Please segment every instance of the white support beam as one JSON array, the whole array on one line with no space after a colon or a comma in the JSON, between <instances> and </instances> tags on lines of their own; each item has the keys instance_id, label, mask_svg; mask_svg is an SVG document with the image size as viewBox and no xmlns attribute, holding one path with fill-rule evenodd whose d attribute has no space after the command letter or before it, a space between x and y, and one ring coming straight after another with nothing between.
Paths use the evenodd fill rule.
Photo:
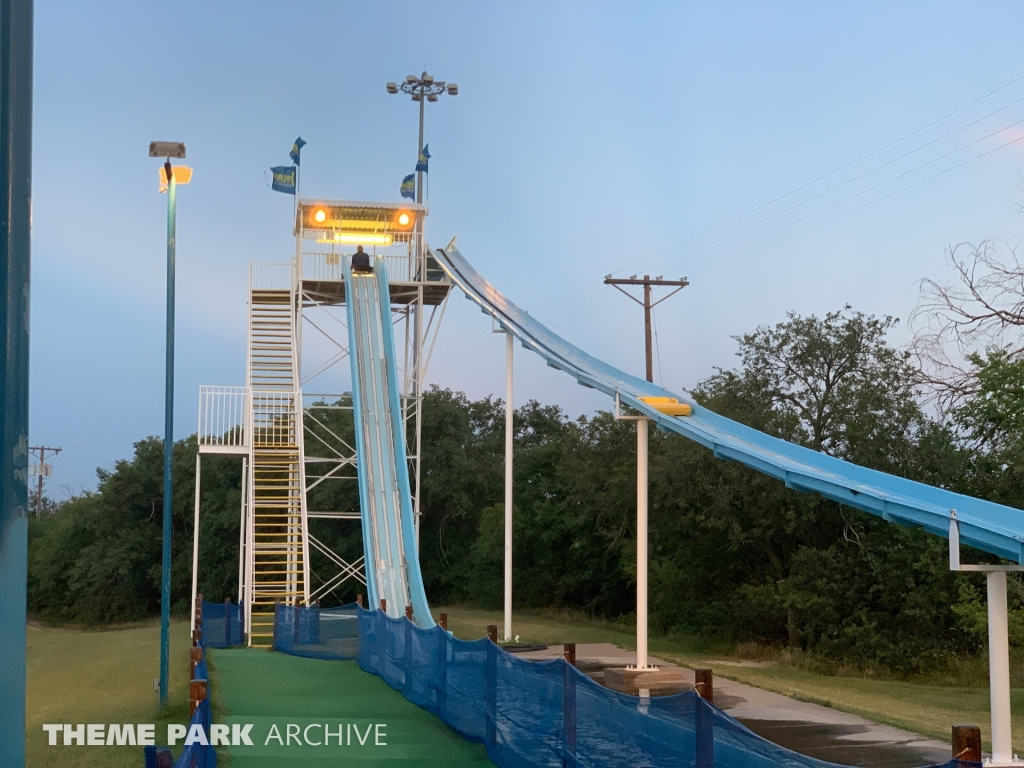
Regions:
<instances>
[{"instance_id":1,"label":"white support beam","mask_svg":"<svg viewBox=\"0 0 1024 768\"><path fill-rule=\"evenodd\" d=\"M193 552L192 565L192 597L190 609L190 633L196 629L196 613L195 609L198 586L198 570L200 523L201 474L201 454L197 452L196 457L194 515Z\"/></svg>"},{"instance_id":2,"label":"white support beam","mask_svg":"<svg viewBox=\"0 0 1024 768\"><path fill-rule=\"evenodd\" d=\"M991 734L992 750L991 767L1015 764L1011 740L1011 719L1007 603L1006 571L992 571L987 574L988 627L989 641Z\"/></svg>"},{"instance_id":3,"label":"white support beam","mask_svg":"<svg viewBox=\"0 0 1024 768\"><path fill-rule=\"evenodd\" d=\"M506 391L505 446L505 480L504 515L504 642L512 641L512 590L513 484L514 422L513 388L514 339L511 332L506 332Z\"/></svg>"},{"instance_id":4,"label":"white support beam","mask_svg":"<svg viewBox=\"0 0 1024 768\"><path fill-rule=\"evenodd\" d=\"M652 668L648 665L648 442L649 420L642 417L637 420L637 547L636 578L637 582L636 615L637 655L636 670L644 670Z\"/></svg>"}]
</instances>

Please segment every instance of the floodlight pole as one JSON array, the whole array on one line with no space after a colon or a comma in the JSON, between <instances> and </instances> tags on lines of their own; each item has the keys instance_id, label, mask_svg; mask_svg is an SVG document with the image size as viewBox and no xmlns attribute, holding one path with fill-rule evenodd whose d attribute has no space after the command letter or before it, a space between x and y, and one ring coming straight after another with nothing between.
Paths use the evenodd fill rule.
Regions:
<instances>
[{"instance_id":1,"label":"floodlight pole","mask_svg":"<svg viewBox=\"0 0 1024 768\"><path fill-rule=\"evenodd\" d=\"M33 0L0 0L0 389L0 541L0 733L0 765L21 768L25 765L25 672L27 543L28 521L28 448L29 312L33 39Z\"/></svg>"},{"instance_id":2,"label":"floodlight pole","mask_svg":"<svg viewBox=\"0 0 1024 768\"><path fill-rule=\"evenodd\" d=\"M161 628L159 698L161 708L166 707L168 694L169 634L171 591L171 550L173 495L172 471L173 463L174 348L175 270L176 244L175 240L176 222L176 181L168 158L165 166L168 186L167 233L167 268L165 370L165 405L164 450L162 563L161 574Z\"/></svg>"},{"instance_id":3,"label":"floodlight pole","mask_svg":"<svg viewBox=\"0 0 1024 768\"><path fill-rule=\"evenodd\" d=\"M423 329L422 325L423 303L423 283L426 279L426 266L424 238L424 216L417 216L415 240L416 244L414 279L420 284L413 307L413 365L412 396L415 403L415 503L413 512L417 552L419 548L421 510L421 459L422 405L422 380L425 374L423 363ZM389 94L405 93L419 103L417 166L424 147L425 100L436 101L439 95L446 94L453 96L458 94L457 84L436 81L425 71L418 77L410 74L402 83L389 82L385 85ZM423 171L416 170L416 199L417 204L423 204Z\"/></svg>"}]
</instances>

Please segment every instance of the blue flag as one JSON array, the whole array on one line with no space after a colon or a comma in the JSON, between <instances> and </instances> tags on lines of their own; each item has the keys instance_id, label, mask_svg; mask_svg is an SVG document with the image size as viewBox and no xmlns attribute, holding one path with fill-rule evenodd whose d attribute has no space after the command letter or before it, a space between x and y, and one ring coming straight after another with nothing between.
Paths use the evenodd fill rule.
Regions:
<instances>
[{"instance_id":1,"label":"blue flag","mask_svg":"<svg viewBox=\"0 0 1024 768\"><path fill-rule=\"evenodd\" d=\"M294 195L296 194L296 166L279 166L271 168L272 176L272 190Z\"/></svg>"},{"instance_id":2,"label":"blue flag","mask_svg":"<svg viewBox=\"0 0 1024 768\"><path fill-rule=\"evenodd\" d=\"M408 174L403 180L400 189L402 198L415 199L415 174Z\"/></svg>"},{"instance_id":3,"label":"blue flag","mask_svg":"<svg viewBox=\"0 0 1024 768\"><path fill-rule=\"evenodd\" d=\"M300 166L300 149L308 143L299 136L295 141L290 152L290 157L296 166Z\"/></svg>"},{"instance_id":4,"label":"blue flag","mask_svg":"<svg viewBox=\"0 0 1024 768\"><path fill-rule=\"evenodd\" d=\"M425 145L420 153L415 169L418 172L428 172L428 160L431 156L429 152L428 145Z\"/></svg>"}]
</instances>

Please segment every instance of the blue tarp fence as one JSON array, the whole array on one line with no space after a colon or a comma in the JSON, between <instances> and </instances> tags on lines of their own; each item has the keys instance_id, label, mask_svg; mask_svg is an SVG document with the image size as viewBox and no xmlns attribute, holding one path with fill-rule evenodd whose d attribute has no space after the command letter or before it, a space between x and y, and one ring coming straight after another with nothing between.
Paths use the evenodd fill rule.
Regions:
<instances>
[{"instance_id":1,"label":"blue tarp fence","mask_svg":"<svg viewBox=\"0 0 1024 768\"><path fill-rule=\"evenodd\" d=\"M210 648L225 648L243 645L244 635L243 628L244 616L241 605L234 605L228 601L224 603L213 603L203 600L202 605L202 622L203 646Z\"/></svg>"},{"instance_id":2,"label":"blue tarp fence","mask_svg":"<svg viewBox=\"0 0 1024 768\"><path fill-rule=\"evenodd\" d=\"M148 746L144 748L144 768L216 768L217 761L215 748L209 744L212 721L211 706L211 694L204 642L200 641L199 646L202 650L202 657L197 663L190 678L194 681L200 680L206 682L207 697L199 703L188 724L186 734L191 733L196 724L201 728L207 744L194 743L186 745L178 760L172 762L169 748L165 746Z\"/></svg>"},{"instance_id":3,"label":"blue tarp fence","mask_svg":"<svg viewBox=\"0 0 1024 768\"><path fill-rule=\"evenodd\" d=\"M358 618L357 614L358 606L354 603L335 608L302 607L278 603L275 607L275 616L273 646L276 650L293 655L320 659L349 660L357 658L359 651Z\"/></svg>"},{"instance_id":4,"label":"blue tarp fence","mask_svg":"<svg viewBox=\"0 0 1024 768\"><path fill-rule=\"evenodd\" d=\"M634 697L605 688L563 660L530 662L510 654L488 640L460 641L438 626L422 630L406 619L392 619L382 612L358 610L360 668L380 677L411 701L433 713L465 737L484 744L491 760L502 768L541 766L576 768L616 767L771 768L831 768L834 764L801 755L763 739L691 691L664 697ZM980 768L980 764L950 760L946 768Z\"/></svg>"}]
</instances>

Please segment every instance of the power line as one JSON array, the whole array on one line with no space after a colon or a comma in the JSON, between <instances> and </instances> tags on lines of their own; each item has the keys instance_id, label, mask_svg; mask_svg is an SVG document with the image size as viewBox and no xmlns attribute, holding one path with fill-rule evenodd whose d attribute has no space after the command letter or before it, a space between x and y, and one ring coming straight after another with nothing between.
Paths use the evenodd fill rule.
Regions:
<instances>
[{"instance_id":1,"label":"power line","mask_svg":"<svg viewBox=\"0 0 1024 768\"><path fill-rule=\"evenodd\" d=\"M900 193L958 169L966 165L1024 140L1023 135L954 165L892 191L880 197L772 241L751 249L719 263L710 265L692 274L701 274L806 233L890 198ZM756 241L762 238L838 205L860 196L862 192L800 218L794 221L741 243L721 250L687 265L692 266ZM475 357L492 345L486 344L469 350L459 350L452 356L443 360L435 370L446 368L458 362ZM624 302L622 301L607 305L603 299L586 306L602 305L592 311L556 325L547 324L549 328L554 329L575 322ZM874 189L928 165L929 162L872 187ZM588 307L580 307L558 317L565 317ZM988 138L993 134L982 138Z\"/></svg>"},{"instance_id":2,"label":"power line","mask_svg":"<svg viewBox=\"0 0 1024 768\"><path fill-rule=\"evenodd\" d=\"M749 216L845 170L908 139L989 98L1024 80L1022 75L951 111L873 150L789 191L713 227L616 270L622 272L638 267L651 259L716 231ZM530 308L535 309L590 286L594 281L588 282L543 301ZM987 117L1016 104L1018 100L990 113ZM973 121L950 133L954 133L977 122Z\"/></svg>"},{"instance_id":3,"label":"power line","mask_svg":"<svg viewBox=\"0 0 1024 768\"><path fill-rule=\"evenodd\" d=\"M959 113L1024 80L1024 76L1020 76L997 88L837 168L703 232L628 265L625 269L642 264L657 256L723 228L863 161ZM856 176L773 215L659 264L653 268L661 268L781 215L862 178L926 148L1021 102L1023 97L1007 104ZM1024 121L1018 121L1002 128L868 188L752 238L685 265L699 264L736 248L742 247L879 188L963 150ZM962 166L1015 142L1008 143L958 164L838 216L722 262L726 264L829 222ZM472 341L450 350L450 356L441 356L434 368L438 370L467 357L467 353L490 348L489 340L481 345L465 349ZM587 317L596 312L589 312L556 325L551 321L574 315L593 306L609 307L619 304L608 305L603 297L597 301L565 311L545 322L550 327L560 327ZM594 285L595 281L588 282L531 306L533 310ZM438 346L438 352L448 352L448 348L461 339L482 336L484 329L464 333L443 342ZM561 309L602 292L599 286L588 293L564 303ZM695 274L703 273L719 265L712 265Z\"/></svg>"}]
</instances>

